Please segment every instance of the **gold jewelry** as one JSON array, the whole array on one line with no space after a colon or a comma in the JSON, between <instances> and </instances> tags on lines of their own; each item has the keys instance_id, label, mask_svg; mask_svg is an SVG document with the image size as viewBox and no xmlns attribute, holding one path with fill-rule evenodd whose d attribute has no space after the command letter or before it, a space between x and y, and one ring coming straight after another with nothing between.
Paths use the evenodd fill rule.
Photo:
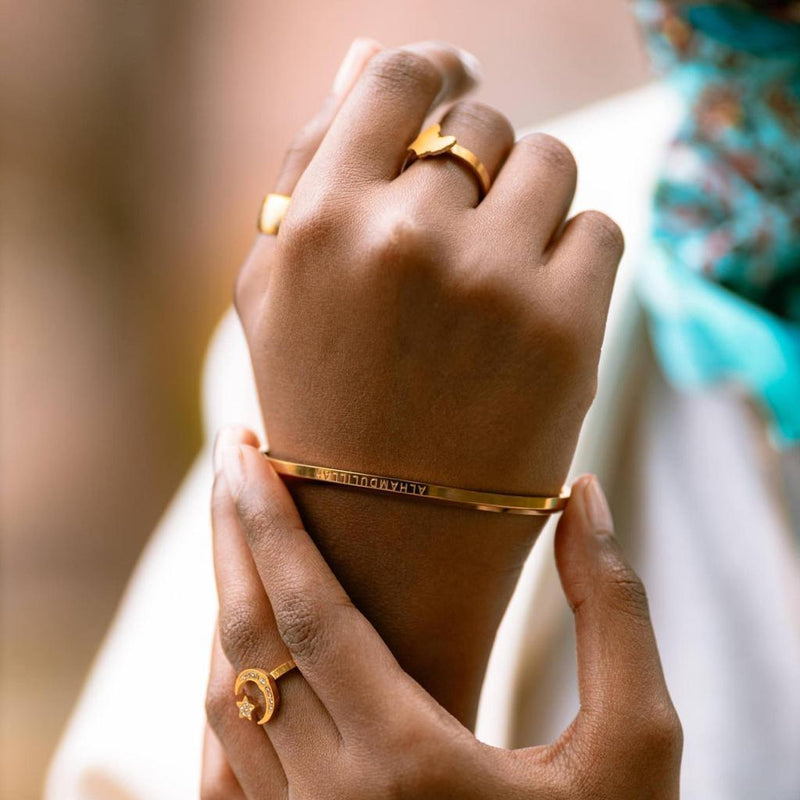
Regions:
<instances>
[{"instance_id":1,"label":"gold jewelry","mask_svg":"<svg viewBox=\"0 0 800 800\"><path fill-rule=\"evenodd\" d=\"M244 669L237 677L234 688L234 696L238 697L243 685L249 682L253 683L262 694L265 704L265 710L264 714L257 724L264 725L270 720L279 707L280 697L276 683L277 679L296 668L295 661L291 659L269 672L253 668ZM255 707L246 694L235 703L239 709L239 717L243 719L252 720L252 713Z\"/></svg>"},{"instance_id":2,"label":"gold jewelry","mask_svg":"<svg viewBox=\"0 0 800 800\"><path fill-rule=\"evenodd\" d=\"M280 225L288 210L291 198L289 196L278 194L267 194L262 203L258 221L258 230L262 233L269 235L277 235Z\"/></svg>"},{"instance_id":3,"label":"gold jewelry","mask_svg":"<svg viewBox=\"0 0 800 800\"><path fill-rule=\"evenodd\" d=\"M421 132L408 149L409 154L419 159L442 155L449 154L459 159L469 166L478 179L483 197L488 193L491 183L490 175L478 157L468 149L458 144L455 136L441 136L441 124L435 123L425 130ZM411 162L408 160L404 168Z\"/></svg>"},{"instance_id":4,"label":"gold jewelry","mask_svg":"<svg viewBox=\"0 0 800 800\"><path fill-rule=\"evenodd\" d=\"M274 458L266 450L264 454L278 474L314 481L339 484L368 490L430 499L479 510L522 515L547 515L559 512L565 508L570 495L569 489L565 488L559 496L534 496L491 493L447 487L428 483L388 477L334 468L302 464Z\"/></svg>"}]
</instances>

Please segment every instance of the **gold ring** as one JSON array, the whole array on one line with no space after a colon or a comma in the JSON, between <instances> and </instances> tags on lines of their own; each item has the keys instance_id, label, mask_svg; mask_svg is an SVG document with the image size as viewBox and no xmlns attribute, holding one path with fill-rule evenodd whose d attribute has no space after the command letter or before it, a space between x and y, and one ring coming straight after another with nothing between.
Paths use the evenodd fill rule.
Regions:
<instances>
[{"instance_id":1,"label":"gold ring","mask_svg":"<svg viewBox=\"0 0 800 800\"><path fill-rule=\"evenodd\" d=\"M279 707L280 697L277 686L276 681L288 672L296 668L295 661L291 659L269 672L253 668L244 669L237 677L234 688L234 696L237 698L243 686L249 682L254 684L263 697L265 705L264 715L257 721L257 725L264 725L270 720ZM239 711L239 717L243 719L252 720L252 714L256 707L245 694L242 699L236 701Z\"/></svg>"},{"instance_id":2,"label":"gold ring","mask_svg":"<svg viewBox=\"0 0 800 800\"><path fill-rule=\"evenodd\" d=\"M266 195L262 203L258 221L258 230L262 233L269 235L277 235L280 225L288 210L291 198L285 195L271 193Z\"/></svg>"},{"instance_id":3,"label":"gold ring","mask_svg":"<svg viewBox=\"0 0 800 800\"><path fill-rule=\"evenodd\" d=\"M436 156L450 154L465 163L472 171L478 179L483 197L488 193L491 183L490 175L483 164L473 152L457 143L456 137L450 135L446 136L441 136L441 124L435 123L421 133L408 148L409 156L414 156L419 159Z\"/></svg>"}]
</instances>

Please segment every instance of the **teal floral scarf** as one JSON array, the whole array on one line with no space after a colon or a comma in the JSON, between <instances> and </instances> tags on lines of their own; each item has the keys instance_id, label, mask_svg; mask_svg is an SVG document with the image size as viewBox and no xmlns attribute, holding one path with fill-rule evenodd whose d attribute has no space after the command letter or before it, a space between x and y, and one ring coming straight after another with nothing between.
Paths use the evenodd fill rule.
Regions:
<instances>
[{"instance_id":1,"label":"teal floral scarf","mask_svg":"<svg viewBox=\"0 0 800 800\"><path fill-rule=\"evenodd\" d=\"M686 102L687 114L668 152L655 194L652 244L640 277L639 294L649 314L655 350L668 378L679 387L695 387L720 382L733 382L747 391L766 412L775 443L782 447L800 443L800 2L636 0L636 12L645 29L654 59Z\"/></svg>"}]
</instances>

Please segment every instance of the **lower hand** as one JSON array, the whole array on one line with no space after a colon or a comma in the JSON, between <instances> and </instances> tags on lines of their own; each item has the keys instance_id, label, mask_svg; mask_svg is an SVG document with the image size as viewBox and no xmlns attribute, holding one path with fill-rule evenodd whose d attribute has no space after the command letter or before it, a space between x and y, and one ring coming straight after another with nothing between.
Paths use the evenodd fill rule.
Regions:
<instances>
[{"instance_id":1,"label":"lower hand","mask_svg":"<svg viewBox=\"0 0 800 800\"><path fill-rule=\"evenodd\" d=\"M677 798L682 739L681 727L666 689L643 586L624 559L613 536L610 512L596 478L579 479L556 532L555 553L563 588L575 616L581 708L575 720L555 743L512 752L483 745L404 672L367 619L354 607L306 532L286 488L258 450L254 434L239 432L239 442L219 453L222 469L215 482L213 508L215 562L220 603L219 636L214 645L208 699L209 732L205 743L203 798L344 798L348 800L388 798L596 799ZM269 670L292 657L299 668L279 679L280 709L264 728L239 718L232 687L238 672L250 666Z\"/></svg>"}]
</instances>

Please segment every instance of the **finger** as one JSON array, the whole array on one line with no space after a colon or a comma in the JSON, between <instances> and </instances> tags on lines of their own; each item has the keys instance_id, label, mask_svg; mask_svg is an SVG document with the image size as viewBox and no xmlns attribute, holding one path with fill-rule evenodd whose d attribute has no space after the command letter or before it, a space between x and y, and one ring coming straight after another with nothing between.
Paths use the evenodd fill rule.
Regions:
<instances>
[{"instance_id":1,"label":"finger","mask_svg":"<svg viewBox=\"0 0 800 800\"><path fill-rule=\"evenodd\" d=\"M338 110L370 59L381 50L381 46L375 39L357 38L351 45L339 68L330 92L319 111L301 130L295 137L287 151L273 189L275 193L291 196L297 182L312 159ZM276 236L266 234L259 234L238 276L234 296L238 312L246 326L254 316L261 297L266 288L266 269L276 244Z\"/></svg>"},{"instance_id":2,"label":"finger","mask_svg":"<svg viewBox=\"0 0 800 800\"><path fill-rule=\"evenodd\" d=\"M268 623L272 616L271 608L246 543L240 531L238 519L228 486L222 473L222 455L226 449L244 442L256 447L257 438L244 428L232 427L222 429L218 435L214 450L215 479L212 491L212 520L214 565L219 607L219 623L222 647L229 661L237 672L251 667L269 670L288 659L288 654L278 636L270 637Z\"/></svg>"},{"instance_id":3,"label":"finger","mask_svg":"<svg viewBox=\"0 0 800 800\"><path fill-rule=\"evenodd\" d=\"M596 478L586 477L576 483L569 503L558 525L555 540L555 557L564 592L574 613L578 654L578 674L581 709L579 717L589 721L588 731L596 730L599 723L608 737L626 737L636 731L640 722L648 724L676 719L664 678L643 584L625 560L613 534L613 523L607 502Z\"/></svg>"},{"instance_id":4,"label":"finger","mask_svg":"<svg viewBox=\"0 0 800 800\"><path fill-rule=\"evenodd\" d=\"M472 151L483 164L493 181L513 145L514 139L513 128L504 115L489 106L477 102L463 101L456 104L450 109L441 122L441 136L455 136L458 144ZM397 185L408 190L428 205L432 195L446 202L471 207L477 205L482 195L481 184L472 169L463 160L451 155L445 155L416 160L397 180Z\"/></svg>"},{"instance_id":5,"label":"finger","mask_svg":"<svg viewBox=\"0 0 800 800\"><path fill-rule=\"evenodd\" d=\"M574 196L577 179L577 166L571 152L562 142L548 135L537 133L522 137L514 146L501 169L491 192L481 205L483 213L491 214L525 240L525 244L534 255L541 256L563 224Z\"/></svg>"},{"instance_id":6,"label":"finger","mask_svg":"<svg viewBox=\"0 0 800 800\"><path fill-rule=\"evenodd\" d=\"M201 785L200 796L201 800L246 800L246 796L234 774L221 743L208 724L205 731L202 759Z\"/></svg>"},{"instance_id":7,"label":"finger","mask_svg":"<svg viewBox=\"0 0 800 800\"><path fill-rule=\"evenodd\" d=\"M602 337L617 271L624 249L623 233L615 222L603 213L595 211L587 211L577 215L569 221L550 251L547 269L552 295L563 308L583 320L585 330L594 332L595 339L599 343Z\"/></svg>"},{"instance_id":8,"label":"finger","mask_svg":"<svg viewBox=\"0 0 800 800\"><path fill-rule=\"evenodd\" d=\"M439 42L424 42L392 50L384 50L373 57L345 100L304 177L315 186L348 187L357 192L365 181L380 179L391 180L398 175L406 156L406 149L419 132L426 117L436 105L456 98L473 87L481 75L475 57L448 44ZM314 192L309 192L309 201L313 200Z\"/></svg>"},{"instance_id":9,"label":"finger","mask_svg":"<svg viewBox=\"0 0 800 800\"><path fill-rule=\"evenodd\" d=\"M297 136L287 152L274 192L293 196L298 182L316 155L332 124L340 115L340 110L357 86L361 89L361 99L355 109L351 109L349 125L354 127L359 122L354 118L367 103L370 94L381 94L373 105L379 106L387 100L381 91L391 94L394 83L403 86L406 96L419 81L404 72L400 62L418 63L417 73L432 71L438 88L437 96L421 102L430 110L438 103L447 101L472 88L481 75L477 60L469 54L446 44L425 42L409 45L386 57L384 67L374 67L371 63L382 48L380 44L371 39L357 39L352 45L337 74L332 91L318 114ZM234 295L237 310L246 330L257 316L267 286L268 266L276 245L276 236L259 235L238 275ZM329 164L333 170L332 186L339 187L338 172L344 174L348 171L337 149L340 145L330 146ZM419 130L420 121L414 130L411 124L406 138L395 146L394 158L399 162L391 177L396 175L405 156L406 148ZM365 151L356 154L357 160L369 161L373 148L368 146ZM318 186L322 184L315 183L315 189L309 193L309 202L315 204L319 198ZM376 119L364 119L361 134L362 139ZM365 70L373 75L369 81L364 76ZM403 101L402 92L398 91L397 101ZM390 138L397 133L392 127L389 132ZM385 120L387 125L395 125L391 120ZM371 88L361 86L367 82Z\"/></svg>"},{"instance_id":10,"label":"finger","mask_svg":"<svg viewBox=\"0 0 800 800\"><path fill-rule=\"evenodd\" d=\"M267 460L252 446L226 449L223 459L226 479L236 498L239 516L262 581L267 590L280 634L305 678L325 705L343 735L367 721L396 713L398 703L404 703L403 691L410 681L368 621L354 607L305 530L290 495Z\"/></svg>"},{"instance_id":11,"label":"finger","mask_svg":"<svg viewBox=\"0 0 800 800\"><path fill-rule=\"evenodd\" d=\"M320 110L296 136L286 154L275 185L274 192L291 196L296 184L313 157L343 102L369 62L382 48L379 42L366 38L358 38L354 40L340 66L329 94Z\"/></svg>"},{"instance_id":12,"label":"finger","mask_svg":"<svg viewBox=\"0 0 800 800\"><path fill-rule=\"evenodd\" d=\"M236 672L253 667L269 671L289 660L290 655L278 632L274 616L239 523L234 502L224 478L219 477L215 482L212 514L214 533L214 559L220 605L219 624L222 647ZM293 669L276 682L281 705L264 727L291 783L312 752L322 747L334 748L338 746L339 735L327 711L300 673ZM243 429L223 429L218 439L218 453L243 441L256 442L254 434ZM256 706L259 717L263 711L260 693L247 693ZM229 701L233 705L232 682L229 687L231 694Z\"/></svg>"},{"instance_id":13,"label":"finger","mask_svg":"<svg viewBox=\"0 0 800 800\"><path fill-rule=\"evenodd\" d=\"M213 469L215 476L221 474L223 466L221 456L224 451L227 447L245 444L255 447L259 447L259 441L257 436L254 432L243 426L237 425L228 425L219 430L215 438L212 454Z\"/></svg>"},{"instance_id":14,"label":"finger","mask_svg":"<svg viewBox=\"0 0 800 800\"><path fill-rule=\"evenodd\" d=\"M215 632L206 704L207 719L212 729L223 749L231 770L246 797L283 798L288 797L288 782L277 755L264 729L240 718L232 691L237 673L229 663L220 645L219 636ZM205 773L202 780L205 785Z\"/></svg>"}]
</instances>

